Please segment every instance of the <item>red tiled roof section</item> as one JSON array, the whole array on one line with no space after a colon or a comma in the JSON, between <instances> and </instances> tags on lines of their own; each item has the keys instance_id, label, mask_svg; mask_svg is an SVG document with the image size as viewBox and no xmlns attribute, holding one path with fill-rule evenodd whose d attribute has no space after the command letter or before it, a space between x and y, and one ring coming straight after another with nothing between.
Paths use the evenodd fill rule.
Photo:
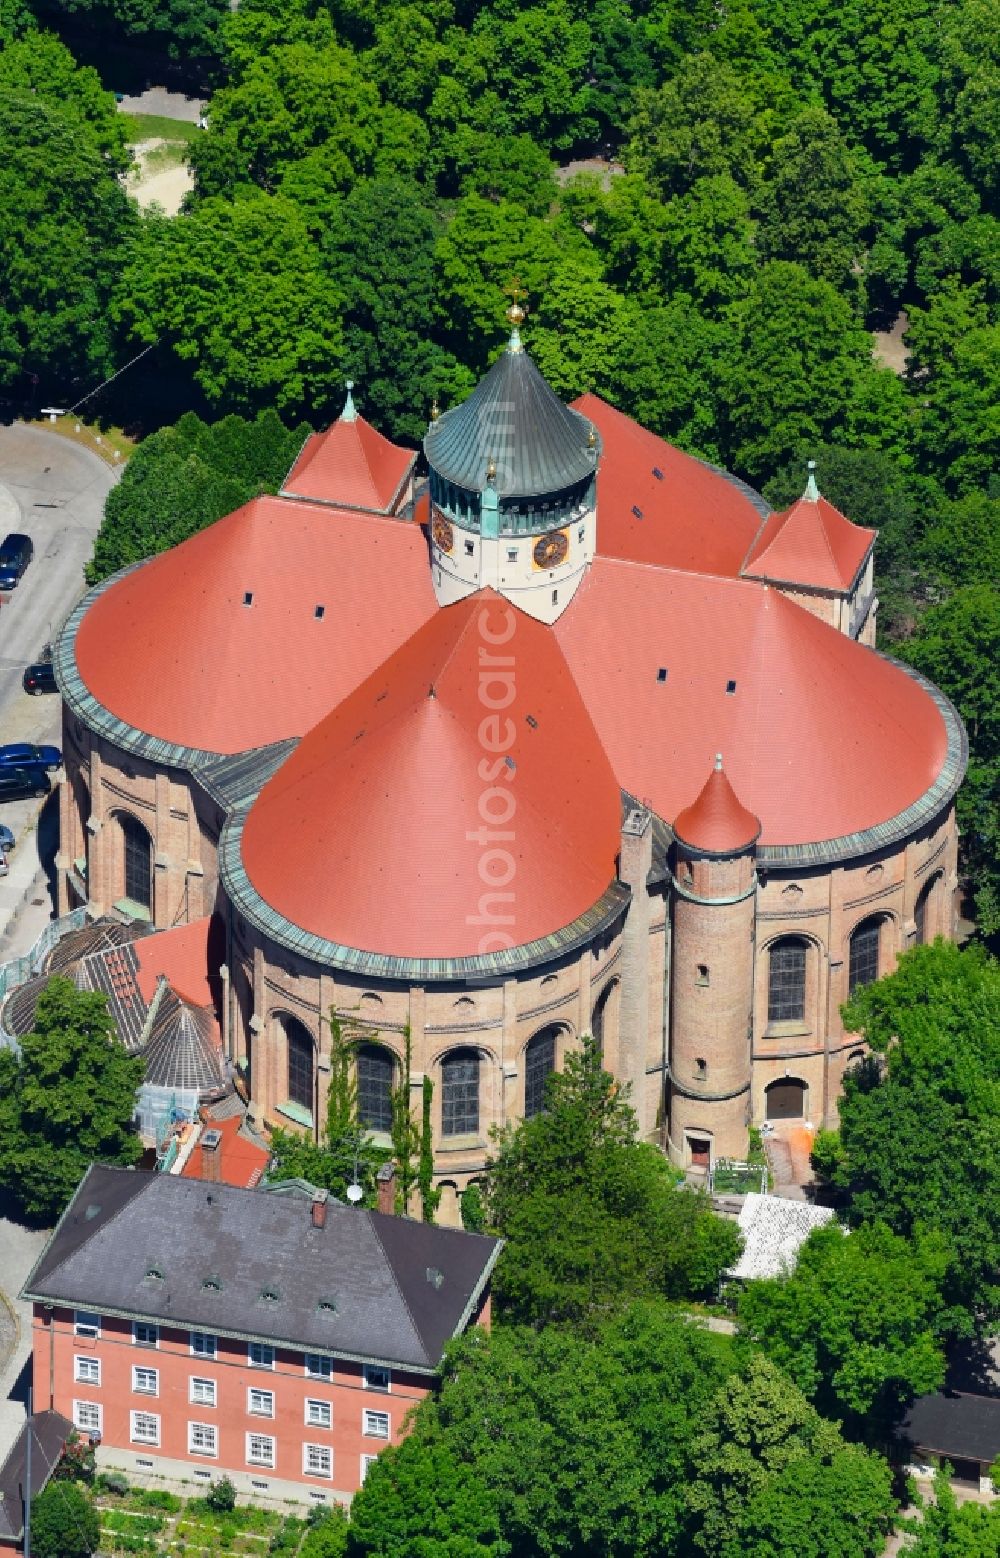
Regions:
<instances>
[{"instance_id":1,"label":"red tiled roof section","mask_svg":"<svg viewBox=\"0 0 1000 1558\"><path fill-rule=\"evenodd\" d=\"M673 831L680 841L694 850L714 854L735 854L750 847L759 835L761 827L759 819L741 804L722 766L721 757L717 757L715 765L695 801L678 815L673 825Z\"/></svg>"},{"instance_id":2,"label":"red tiled roof section","mask_svg":"<svg viewBox=\"0 0 1000 1558\"><path fill-rule=\"evenodd\" d=\"M761 516L744 492L720 474L668 444L593 394L585 394L571 404L598 427L603 445L597 480L597 548L600 555L684 570L736 577L761 524Z\"/></svg>"},{"instance_id":3,"label":"red tiled roof section","mask_svg":"<svg viewBox=\"0 0 1000 1558\"><path fill-rule=\"evenodd\" d=\"M855 525L821 495L818 499L803 497L788 509L771 515L766 522L748 555L742 571L746 576L793 584L803 584L837 593L850 591L876 539L878 532Z\"/></svg>"},{"instance_id":4,"label":"red tiled roof section","mask_svg":"<svg viewBox=\"0 0 1000 1558\"><path fill-rule=\"evenodd\" d=\"M672 819L698 792L718 750L725 754L726 768L737 794L761 819L764 845L794 845L842 837L895 817L924 794L940 773L948 748L944 719L924 690L901 669L826 625L777 591L748 581L713 579L598 558L554 629L623 789L648 802L661 818Z\"/></svg>"},{"instance_id":5,"label":"red tiled roof section","mask_svg":"<svg viewBox=\"0 0 1000 1558\"><path fill-rule=\"evenodd\" d=\"M86 612L76 638L77 667L87 688L107 709L134 728L177 744L229 755L305 733L436 611L424 538L415 525L262 496L114 583Z\"/></svg>"},{"instance_id":6,"label":"red tiled roof section","mask_svg":"<svg viewBox=\"0 0 1000 1558\"><path fill-rule=\"evenodd\" d=\"M241 1188L253 1188L258 1185L269 1163L270 1153L240 1133L241 1117L236 1116L225 1119L208 1118L205 1129L211 1128L221 1132L222 1140L217 1150L219 1157L219 1175L221 1182ZM181 1172L182 1178L203 1179L203 1156L200 1137L188 1157Z\"/></svg>"},{"instance_id":7,"label":"red tiled roof section","mask_svg":"<svg viewBox=\"0 0 1000 1558\"><path fill-rule=\"evenodd\" d=\"M347 508L386 513L393 511L417 458L416 452L393 444L360 416L341 418L324 431L309 437L284 483L281 493Z\"/></svg>"},{"instance_id":8,"label":"red tiled roof section","mask_svg":"<svg viewBox=\"0 0 1000 1558\"><path fill-rule=\"evenodd\" d=\"M615 876L620 834L620 788L551 629L514 610L489 590L442 610L309 735L264 788L247 817L242 842L244 868L259 896L292 923L316 935L359 950L410 957L464 957L527 943L565 927L597 902Z\"/></svg>"},{"instance_id":9,"label":"red tiled roof section","mask_svg":"<svg viewBox=\"0 0 1000 1558\"><path fill-rule=\"evenodd\" d=\"M152 1000L160 975L165 976L169 984L182 999L195 1006L216 1006L216 980L214 976L225 960L225 929L220 917L205 916L191 922L154 933L135 943L139 989L147 1003Z\"/></svg>"}]
</instances>

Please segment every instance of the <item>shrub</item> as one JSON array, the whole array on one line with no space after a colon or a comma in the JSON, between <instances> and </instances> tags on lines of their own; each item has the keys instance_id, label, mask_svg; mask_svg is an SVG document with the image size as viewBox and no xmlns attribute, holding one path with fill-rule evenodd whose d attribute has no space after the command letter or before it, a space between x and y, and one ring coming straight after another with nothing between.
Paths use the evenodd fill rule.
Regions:
<instances>
[{"instance_id":1,"label":"shrub","mask_svg":"<svg viewBox=\"0 0 1000 1558\"><path fill-rule=\"evenodd\" d=\"M231 1479L225 1476L212 1484L207 1493L204 1501L208 1509L218 1513L231 1512L236 1506L236 1489Z\"/></svg>"}]
</instances>

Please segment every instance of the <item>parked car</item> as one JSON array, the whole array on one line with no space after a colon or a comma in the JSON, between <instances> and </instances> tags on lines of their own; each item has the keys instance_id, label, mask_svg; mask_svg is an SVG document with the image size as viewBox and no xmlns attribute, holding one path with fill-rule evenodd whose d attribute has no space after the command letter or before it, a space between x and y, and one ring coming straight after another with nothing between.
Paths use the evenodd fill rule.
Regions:
<instances>
[{"instance_id":1,"label":"parked car","mask_svg":"<svg viewBox=\"0 0 1000 1558\"><path fill-rule=\"evenodd\" d=\"M60 749L53 745L36 745L28 743L10 743L0 746L0 767L7 765L30 767L38 766L49 771L56 771L62 765L62 755Z\"/></svg>"},{"instance_id":2,"label":"parked car","mask_svg":"<svg viewBox=\"0 0 1000 1558\"><path fill-rule=\"evenodd\" d=\"M15 843L15 836L11 829L4 824L0 824L0 853L6 854L13 850Z\"/></svg>"},{"instance_id":3,"label":"parked car","mask_svg":"<svg viewBox=\"0 0 1000 1558\"><path fill-rule=\"evenodd\" d=\"M38 768L29 768L5 767L0 769L0 802L48 794L51 790L51 782L45 772Z\"/></svg>"},{"instance_id":4,"label":"parked car","mask_svg":"<svg viewBox=\"0 0 1000 1558\"><path fill-rule=\"evenodd\" d=\"M6 535L0 545L0 590L9 590L16 587L33 557L33 544L30 537L22 533L11 532Z\"/></svg>"},{"instance_id":5,"label":"parked car","mask_svg":"<svg viewBox=\"0 0 1000 1558\"><path fill-rule=\"evenodd\" d=\"M28 666L23 674L23 686L25 691L33 695L48 693L54 693L58 691L52 662L43 660Z\"/></svg>"}]
</instances>

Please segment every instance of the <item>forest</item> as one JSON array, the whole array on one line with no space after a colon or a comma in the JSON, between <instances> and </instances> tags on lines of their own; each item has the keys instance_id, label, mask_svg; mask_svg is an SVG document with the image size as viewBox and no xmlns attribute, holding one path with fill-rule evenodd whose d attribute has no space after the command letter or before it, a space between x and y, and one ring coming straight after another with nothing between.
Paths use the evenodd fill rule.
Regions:
<instances>
[{"instance_id":1,"label":"forest","mask_svg":"<svg viewBox=\"0 0 1000 1558\"><path fill-rule=\"evenodd\" d=\"M1000 29L996 0L770 0L596 0L494 1L244 0L236 11L216 0L0 0L0 380L9 409L74 402L151 347L90 406L149 434L110 507L91 578L171 543L280 479L305 423L321 427L340 411L347 376L365 415L394 439L419 441L435 397L445 407L466 395L504 340L507 290L516 275L527 292L527 347L561 396L593 390L683 448L736 472L781 505L801 492L805 459L816 458L822 491L854 521L881 530L876 556L881 646L933 677L958 706L970 733L971 763L959 803L970 911L987 938L1000 931L1000 356L997 172L1000 147ZM140 212L121 185L131 154L109 82L76 61L60 34L94 55L112 38L141 45L162 73L208 93L207 127L190 145L193 188L180 216Z\"/></svg>"}]
</instances>

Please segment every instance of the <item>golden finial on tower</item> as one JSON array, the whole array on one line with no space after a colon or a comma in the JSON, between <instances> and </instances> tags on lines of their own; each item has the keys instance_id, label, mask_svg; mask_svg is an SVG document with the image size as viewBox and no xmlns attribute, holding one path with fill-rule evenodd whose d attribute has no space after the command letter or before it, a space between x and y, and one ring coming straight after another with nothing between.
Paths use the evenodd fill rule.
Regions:
<instances>
[{"instance_id":1,"label":"golden finial on tower","mask_svg":"<svg viewBox=\"0 0 1000 1558\"><path fill-rule=\"evenodd\" d=\"M496 479L497 471L497 467L495 459L492 455L489 458L487 468L487 480L491 482Z\"/></svg>"},{"instance_id":2,"label":"golden finial on tower","mask_svg":"<svg viewBox=\"0 0 1000 1558\"><path fill-rule=\"evenodd\" d=\"M431 421L436 422L440 416L440 408L437 398L435 397L432 403L431 412Z\"/></svg>"},{"instance_id":3,"label":"golden finial on tower","mask_svg":"<svg viewBox=\"0 0 1000 1558\"><path fill-rule=\"evenodd\" d=\"M512 332L515 337L526 316L526 310L522 305L522 299L527 298L527 293L521 284L519 276L515 276L503 290L511 297L512 301L506 310L506 316L512 327Z\"/></svg>"}]
</instances>

